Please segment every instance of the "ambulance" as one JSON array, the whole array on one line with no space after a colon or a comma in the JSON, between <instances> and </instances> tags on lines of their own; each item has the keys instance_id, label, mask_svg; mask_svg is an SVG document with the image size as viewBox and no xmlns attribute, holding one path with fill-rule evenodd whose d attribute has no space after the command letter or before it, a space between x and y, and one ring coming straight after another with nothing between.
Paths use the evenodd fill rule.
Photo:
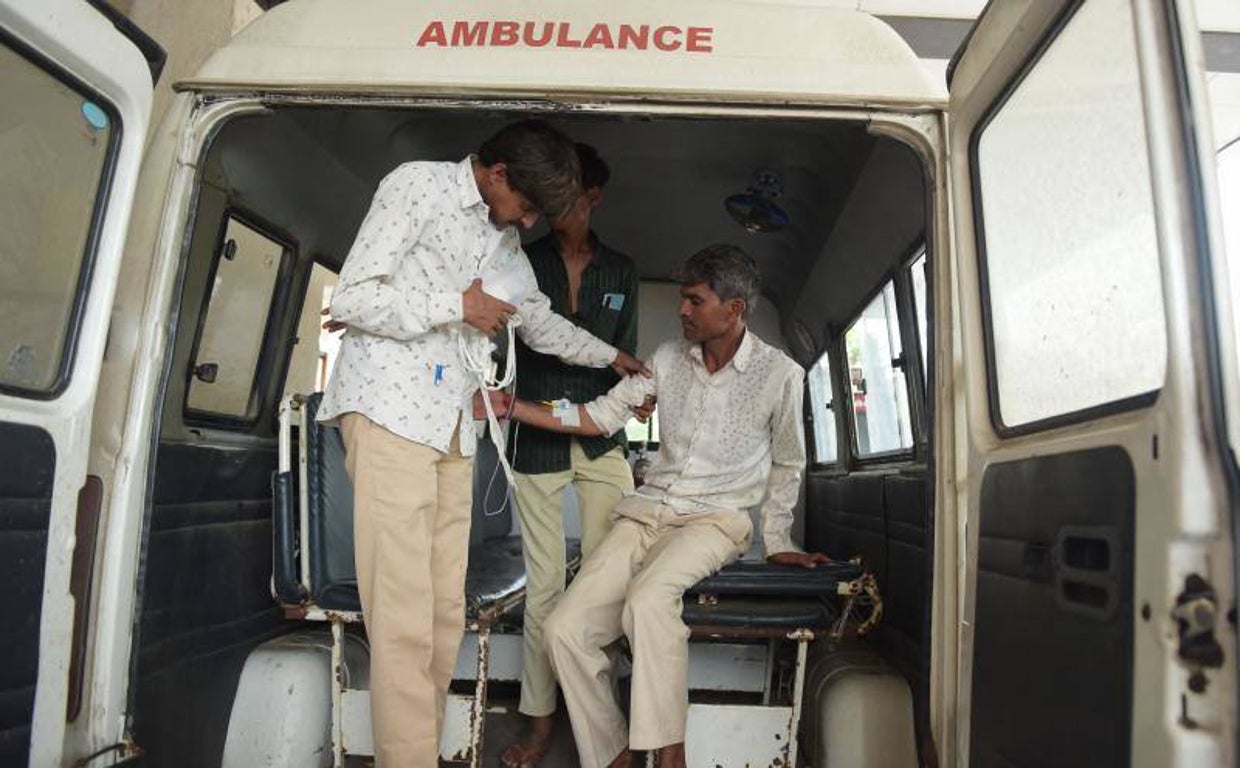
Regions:
<instances>
[{"instance_id":1,"label":"ambulance","mask_svg":"<svg viewBox=\"0 0 1240 768\"><path fill-rule=\"evenodd\" d=\"M676 335L674 269L711 242L741 244L761 266L764 295L749 327L805 366L806 467L796 533L804 546L855 566L828 600L769 593L740 624L695 624L688 759L696 766L1220 766L1237 764L1236 534L1240 500L1240 383L1217 164L1236 136L1213 135L1201 36L1190 0L991 0L939 81L886 21L862 10L751 0L543 0L536 3L289 0L256 19L182 82L158 125L149 125L158 46L97 2L0 0L0 576L9 623L0 635L0 764L31 767L368 765L367 647L359 613L348 609L349 528L280 484L313 485L312 407L332 360L320 313L379 180L402 161L461 159L504 123L537 116L599 149L614 171L594 224L601 239L633 257L641 275L639 354ZM454 683L442 757L480 764L496 751L519 677L520 574L502 600L478 605ZM485 455L476 469L472 567L519 552L519 532ZM685 608L718 618L728 597L705 588ZM657 446L657 415L629 430L635 453Z\"/></svg>"}]
</instances>

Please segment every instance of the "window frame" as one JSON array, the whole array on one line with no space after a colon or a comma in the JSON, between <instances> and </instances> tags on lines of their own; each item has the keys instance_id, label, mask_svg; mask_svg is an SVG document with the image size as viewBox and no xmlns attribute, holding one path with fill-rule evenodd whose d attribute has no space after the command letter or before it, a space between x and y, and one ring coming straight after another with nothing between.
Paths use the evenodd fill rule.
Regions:
<instances>
[{"instance_id":1,"label":"window frame","mask_svg":"<svg viewBox=\"0 0 1240 768\"><path fill-rule=\"evenodd\" d=\"M980 141L986 130L1029 76L1072 19L1084 4L1084 0L1076 0L1064 9L1016 73L985 111L969 137L969 179L979 283L979 295L986 367L987 407L992 428L999 439L1009 439L1091 421L1148 407L1155 403L1166 384L1166 372L1163 378L1163 385L1154 390L1014 426L1007 425L1003 420L999 400L997 362L993 323L993 315L985 224L985 210L981 187L979 156Z\"/></svg>"},{"instance_id":2,"label":"window frame","mask_svg":"<svg viewBox=\"0 0 1240 768\"><path fill-rule=\"evenodd\" d=\"M58 349L59 358L55 377L48 389L34 389L0 382L0 394L38 401L50 401L59 398L68 388L72 380L85 308L90 297L104 221L107 215L124 128L120 112L112 101L51 59L0 28L0 43L75 93L100 107L108 117L112 127L96 187L95 199L80 261L80 270L69 309L65 336Z\"/></svg>"},{"instance_id":3,"label":"window frame","mask_svg":"<svg viewBox=\"0 0 1240 768\"><path fill-rule=\"evenodd\" d=\"M276 335L293 292L293 282L298 260L298 245L295 238L247 209L231 204L224 209L219 226L210 269L207 274L185 375L186 384L182 404L182 416L186 426L215 428L236 431L249 431L261 420L266 403L260 402L262 383L280 367L285 375L292 346L281 351ZM261 337L260 349L250 384L245 414L238 416L192 408L188 403L212 297L210 288L217 276L226 242L229 223L234 220L283 247ZM299 285L303 292L306 285Z\"/></svg>"},{"instance_id":4,"label":"window frame","mask_svg":"<svg viewBox=\"0 0 1240 768\"><path fill-rule=\"evenodd\" d=\"M806 370L803 399L803 411L807 437L807 465L813 470L824 470L846 466L846 455L845 446L840 439L840 420L838 405L840 399L837 395L836 385L837 381L834 348L835 344L828 344L821 351ZM831 461L819 461L817 434L810 373L825 357L828 361L827 380L830 396L830 410L835 438L835 458Z\"/></svg>"},{"instance_id":5,"label":"window frame","mask_svg":"<svg viewBox=\"0 0 1240 768\"><path fill-rule=\"evenodd\" d=\"M840 359L844 362L837 376L848 399L848 407L844 415L849 439L845 441L850 461L857 466L879 465L914 460L921 440L921 431L914 417L914 399L912 379L908 374L910 360L907 341L905 331L907 311L904 307L898 276L907 271L908 259L902 259L900 267L885 271L871 290L850 315L851 319L842 327L835 340L840 349ZM910 447L861 455L857 439L859 435L854 405L855 394L852 384L847 351L847 334L858 322L869 305L881 294L889 282L892 286L895 296L896 319L895 327L900 338L904 362L903 366L911 443Z\"/></svg>"}]
</instances>

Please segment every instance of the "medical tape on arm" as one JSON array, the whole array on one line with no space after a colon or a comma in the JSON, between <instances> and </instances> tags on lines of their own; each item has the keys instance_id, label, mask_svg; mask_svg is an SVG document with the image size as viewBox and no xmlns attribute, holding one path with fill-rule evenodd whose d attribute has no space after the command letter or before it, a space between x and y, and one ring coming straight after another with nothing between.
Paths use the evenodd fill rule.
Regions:
<instances>
[{"instance_id":1,"label":"medical tape on arm","mask_svg":"<svg viewBox=\"0 0 1240 768\"><path fill-rule=\"evenodd\" d=\"M579 410L577 405L566 399L560 399L552 403L552 415L566 427L575 428L580 426Z\"/></svg>"}]
</instances>

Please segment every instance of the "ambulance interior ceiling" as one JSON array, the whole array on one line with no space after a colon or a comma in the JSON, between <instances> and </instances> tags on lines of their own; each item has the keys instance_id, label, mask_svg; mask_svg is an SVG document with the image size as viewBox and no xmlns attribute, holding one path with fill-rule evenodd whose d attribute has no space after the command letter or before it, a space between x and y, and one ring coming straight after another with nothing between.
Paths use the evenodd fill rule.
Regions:
<instances>
[{"instance_id":1,"label":"ambulance interior ceiling","mask_svg":"<svg viewBox=\"0 0 1240 768\"><path fill-rule=\"evenodd\" d=\"M869 134L863 124L832 121L646 117L574 113L547 117L574 138L595 145L612 168L612 178L593 224L602 239L633 257L644 279L668 279L686 256L708 243L727 242L743 246L755 257L763 273L764 293L779 310L788 338L789 321L795 318L820 346L827 325L847 323L888 272L913 253L923 238L926 200L921 160L905 145ZM351 244L379 180L399 163L417 159L455 160L474 150L489 134L520 115L496 112L297 107L237 118L222 128L209 152L205 179L226 191L230 202L281 228L298 242L300 254L338 271ZM757 169L776 170L783 186L777 203L787 214L791 224L779 232L750 234L730 217L723 204L728 195L746 192ZM807 364L814 350L796 342L790 350ZM543 234L542 223L526 239Z\"/></svg>"}]
</instances>

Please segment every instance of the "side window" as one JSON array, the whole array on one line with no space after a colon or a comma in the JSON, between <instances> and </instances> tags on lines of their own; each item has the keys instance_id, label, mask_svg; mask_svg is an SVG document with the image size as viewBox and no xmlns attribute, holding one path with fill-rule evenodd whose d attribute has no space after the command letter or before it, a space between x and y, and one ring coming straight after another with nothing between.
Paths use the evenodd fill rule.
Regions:
<instances>
[{"instance_id":1,"label":"side window","mask_svg":"<svg viewBox=\"0 0 1240 768\"><path fill-rule=\"evenodd\" d=\"M1167 348L1141 86L1131 24L1116 27L1117 14L1132 14L1128 4L1082 3L1076 14L973 136L974 185L979 207L977 222L982 268L983 303L991 376L991 413L999 431L1083 420L1100 412L1135 407L1149 401L1164 382Z\"/></svg>"},{"instance_id":2,"label":"side window","mask_svg":"<svg viewBox=\"0 0 1240 768\"><path fill-rule=\"evenodd\" d=\"M807 377L814 435L814 464L831 464L837 461L837 444L834 400L830 375L830 365L828 357L825 353L809 370Z\"/></svg>"},{"instance_id":3,"label":"side window","mask_svg":"<svg viewBox=\"0 0 1240 768\"><path fill-rule=\"evenodd\" d=\"M641 443L650 446L657 446L659 442L659 413L657 407L645 424L635 417L630 419L625 428L626 438L630 444Z\"/></svg>"},{"instance_id":4,"label":"side window","mask_svg":"<svg viewBox=\"0 0 1240 768\"><path fill-rule=\"evenodd\" d=\"M855 446L859 458L909 451L913 445L907 386L904 368L894 286L889 280L845 333Z\"/></svg>"},{"instance_id":5,"label":"side window","mask_svg":"<svg viewBox=\"0 0 1240 768\"><path fill-rule=\"evenodd\" d=\"M329 377L337 355L343 331L331 332L321 327L328 318L324 313L329 306L332 291L337 281L337 274L317 263L313 265L299 320L296 336L297 341L293 349L285 382L284 394L305 394L323 390Z\"/></svg>"},{"instance_id":6,"label":"side window","mask_svg":"<svg viewBox=\"0 0 1240 768\"><path fill-rule=\"evenodd\" d=\"M206 309L193 362L186 406L187 414L200 417L222 417L232 420L252 420L257 414L253 413L252 402L278 279L287 258L291 258L291 248L230 214L218 252Z\"/></svg>"},{"instance_id":7,"label":"side window","mask_svg":"<svg viewBox=\"0 0 1240 768\"><path fill-rule=\"evenodd\" d=\"M43 398L55 396L68 382L78 325L96 245L95 241L120 130L116 111L98 96L0 43L0 102L6 106L0 114L0 391Z\"/></svg>"},{"instance_id":8,"label":"side window","mask_svg":"<svg viewBox=\"0 0 1240 768\"><path fill-rule=\"evenodd\" d=\"M927 340L928 312L927 295L927 265L926 252L924 246L919 256L916 257L910 266L910 281L913 293L914 311L917 324L923 382L927 380L927 367L929 363Z\"/></svg>"}]
</instances>

